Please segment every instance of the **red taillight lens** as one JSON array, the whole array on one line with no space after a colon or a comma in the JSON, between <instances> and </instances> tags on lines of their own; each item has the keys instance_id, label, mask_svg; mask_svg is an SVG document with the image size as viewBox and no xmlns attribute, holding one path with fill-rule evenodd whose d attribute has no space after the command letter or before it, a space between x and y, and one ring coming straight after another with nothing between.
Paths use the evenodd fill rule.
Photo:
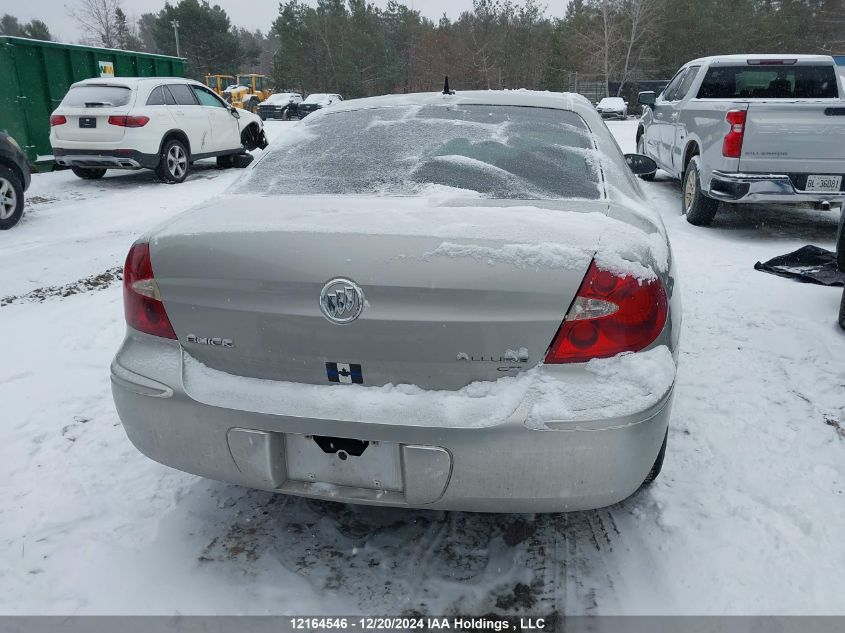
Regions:
<instances>
[{"instance_id":1,"label":"red taillight lens","mask_svg":"<svg viewBox=\"0 0 845 633\"><path fill-rule=\"evenodd\" d=\"M132 128L144 127L149 121L149 117L143 116L129 116L109 116L108 121L110 125Z\"/></svg>"},{"instance_id":2,"label":"red taillight lens","mask_svg":"<svg viewBox=\"0 0 845 633\"><path fill-rule=\"evenodd\" d=\"M743 110L730 110L726 116L726 121L731 125L730 129L723 142L723 156L731 158L740 158L741 154L747 117L747 112Z\"/></svg>"},{"instance_id":3,"label":"red taillight lens","mask_svg":"<svg viewBox=\"0 0 845 633\"><path fill-rule=\"evenodd\" d=\"M546 364L555 364L585 362L595 358L608 358L624 352L635 352L643 349L653 342L663 330L668 314L668 302L664 287L659 279L641 281L629 276L621 277L613 273L601 270L592 262L570 310L552 342L545 359Z\"/></svg>"},{"instance_id":4,"label":"red taillight lens","mask_svg":"<svg viewBox=\"0 0 845 633\"><path fill-rule=\"evenodd\" d=\"M50 126L58 126L63 125L67 123L67 118L63 115L52 115L50 118Z\"/></svg>"},{"instance_id":5,"label":"red taillight lens","mask_svg":"<svg viewBox=\"0 0 845 633\"><path fill-rule=\"evenodd\" d=\"M166 313L152 269L149 244L139 243L131 248L126 260L124 272L124 305L126 322L132 328L151 335L172 339L178 339Z\"/></svg>"}]
</instances>

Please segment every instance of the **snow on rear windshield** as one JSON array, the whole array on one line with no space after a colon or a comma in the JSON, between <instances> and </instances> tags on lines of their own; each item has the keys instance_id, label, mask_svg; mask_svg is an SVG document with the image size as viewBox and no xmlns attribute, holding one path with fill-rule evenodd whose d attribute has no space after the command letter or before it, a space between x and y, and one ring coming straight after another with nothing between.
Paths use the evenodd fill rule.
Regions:
<instances>
[{"instance_id":1,"label":"snow on rear windshield","mask_svg":"<svg viewBox=\"0 0 845 633\"><path fill-rule=\"evenodd\" d=\"M71 88L63 100L62 105L66 107L116 107L128 104L132 93L131 89L125 87L98 85L84 85Z\"/></svg>"},{"instance_id":2,"label":"snow on rear windshield","mask_svg":"<svg viewBox=\"0 0 845 633\"><path fill-rule=\"evenodd\" d=\"M332 194L360 194L413 195L428 185L438 185L478 192L487 197L511 199L594 198L601 197L599 163L589 130L580 115L564 110L513 106L431 105L345 111L304 120L293 140L269 152L234 191L275 195Z\"/></svg>"}]
</instances>

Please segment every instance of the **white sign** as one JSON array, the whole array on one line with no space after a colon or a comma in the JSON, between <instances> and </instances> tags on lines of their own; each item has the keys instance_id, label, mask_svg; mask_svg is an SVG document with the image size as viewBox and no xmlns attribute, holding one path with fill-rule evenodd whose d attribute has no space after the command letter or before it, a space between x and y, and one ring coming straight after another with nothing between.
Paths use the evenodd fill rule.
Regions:
<instances>
[{"instance_id":1,"label":"white sign","mask_svg":"<svg viewBox=\"0 0 845 633\"><path fill-rule=\"evenodd\" d=\"M106 61L99 61L100 77L114 77L114 66L112 62Z\"/></svg>"}]
</instances>

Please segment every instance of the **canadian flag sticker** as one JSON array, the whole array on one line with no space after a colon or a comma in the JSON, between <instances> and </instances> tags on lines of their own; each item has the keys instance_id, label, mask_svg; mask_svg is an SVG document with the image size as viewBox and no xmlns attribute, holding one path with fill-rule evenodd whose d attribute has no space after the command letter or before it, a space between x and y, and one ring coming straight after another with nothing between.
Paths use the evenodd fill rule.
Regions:
<instances>
[{"instance_id":1,"label":"canadian flag sticker","mask_svg":"<svg viewBox=\"0 0 845 633\"><path fill-rule=\"evenodd\" d=\"M363 378L362 369L360 364L352 364L327 362L326 367L327 377L330 382L339 383L348 383L363 384Z\"/></svg>"}]
</instances>

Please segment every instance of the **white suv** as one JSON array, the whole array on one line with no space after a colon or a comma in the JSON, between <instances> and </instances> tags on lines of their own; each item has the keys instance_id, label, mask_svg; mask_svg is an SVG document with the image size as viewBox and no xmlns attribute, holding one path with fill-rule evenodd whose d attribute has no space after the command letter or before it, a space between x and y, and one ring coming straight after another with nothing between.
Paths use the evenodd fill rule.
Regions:
<instances>
[{"instance_id":1,"label":"white suv","mask_svg":"<svg viewBox=\"0 0 845 633\"><path fill-rule=\"evenodd\" d=\"M51 142L55 160L60 165L71 167L77 176L87 179L100 179L108 169L153 169L162 181L177 183L184 181L192 161L216 156L220 167L246 166L251 158L237 156L251 150L268 146L262 123L257 115L231 107L201 83L184 78L149 78L116 78L88 79L74 84L51 117Z\"/></svg>"}]
</instances>

